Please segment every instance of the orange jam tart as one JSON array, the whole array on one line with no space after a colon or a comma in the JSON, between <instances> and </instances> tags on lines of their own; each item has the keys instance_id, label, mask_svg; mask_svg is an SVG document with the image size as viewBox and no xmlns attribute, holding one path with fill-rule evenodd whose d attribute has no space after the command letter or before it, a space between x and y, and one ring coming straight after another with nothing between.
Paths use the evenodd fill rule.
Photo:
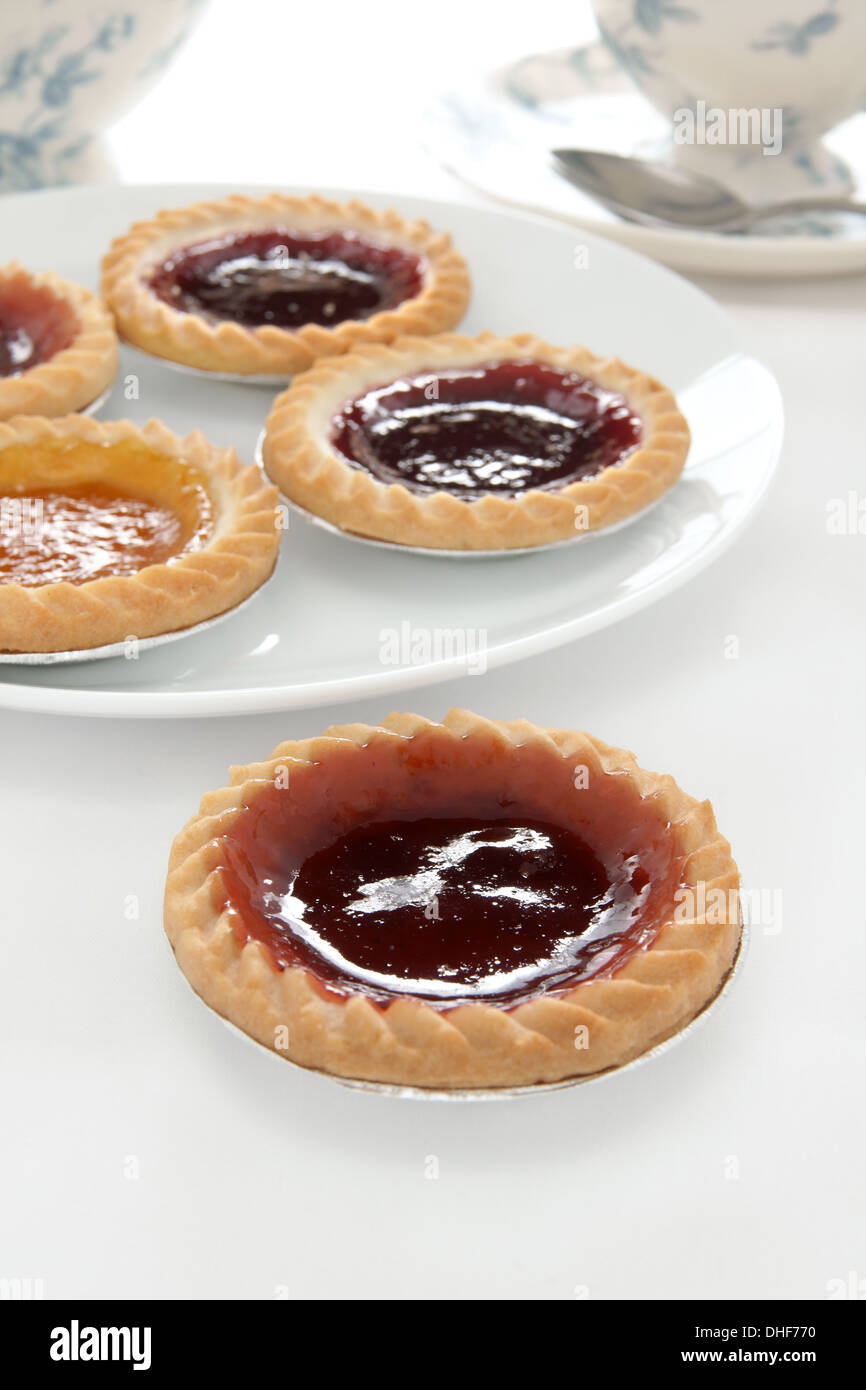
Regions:
<instances>
[{"instance_id":1,"label":"orange jam tart","mask_svg":"<svg viewBox=\"0 0 866 1390\"><path fill-rule=\"evenodd\" d=\"M98 422L74 413L55 419L20 415L0 425L0 651L12 653L78 652L185 630L230 611L250 597L271 574L280 548L276 490L266 484L258 468L244 465L232 449L217 449L196 431L180 439L156 419L139 428L128 421Z\"/></svg>"},{"instance_id":2,"label":"orange jam tart","mask_svg":"<svg viewBox=\"0 0 866 1390\"><path fill-rule=\"evenodd\" d=\"M36 586L65 582L79 584L102 578L126 576L199 548L210 533L213 509L203 473L190 465L163 457L135 439L110 443L47 441L36 448L22 444L8 447L0 455L0 582Z\"/></svg>"}]
</instances>

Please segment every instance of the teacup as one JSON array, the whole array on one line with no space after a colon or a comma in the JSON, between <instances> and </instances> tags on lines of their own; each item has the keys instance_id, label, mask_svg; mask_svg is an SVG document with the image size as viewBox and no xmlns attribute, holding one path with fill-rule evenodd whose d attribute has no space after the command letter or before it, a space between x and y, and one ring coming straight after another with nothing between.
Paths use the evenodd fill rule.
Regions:
<instances>
[{"instance_id":1,"label":"teacup","mask_svg":"<svg viewBox=\"0 0 866 1390\"><path fill-rule=\"evenodd\" d=\"M32 0L29 5L11 3L0 6L0 193L49 185L98 181L114 174L100 136L156 83L164 68L204 8L205 0L125 0L121 6L114 0Z\"/></svg>"},{"instance_id":2,"label":"teacup","mask_svg":"<svg viewBox=\"0 0 866 1390\"><path fill-rule=\"evenodd\" d=\"M830 196L851 190L848 168L820 143L822 136L866 104L866 4L861 0L670 0L592 0L602 37L630 78L655 107L671 121L674 156L690 168L713 177L752 202L764 202L822 192Z\"/></svg>"}]
</instances>

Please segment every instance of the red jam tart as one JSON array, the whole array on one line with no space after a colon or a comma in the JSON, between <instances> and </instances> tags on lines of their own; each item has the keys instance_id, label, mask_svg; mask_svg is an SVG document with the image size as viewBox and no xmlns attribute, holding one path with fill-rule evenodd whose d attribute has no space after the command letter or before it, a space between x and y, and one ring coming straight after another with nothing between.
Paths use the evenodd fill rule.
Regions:
<instances>
[{"instance_id":1,"label":"red jam tart","mask_svg":"<svg viewBox=\"0 0 866 1390\"><path fill-rule=\"evenodd\" d=\"M75 415L55 421L22 418L0 427L0 651L45 652L87 649L185 628L232 608L259 587L274 567L279 539L274 510L277 493L263 483L259 470L242 466L232 451L217 451L198 434L180 440L155 420L141 430L125 421L105 425Z\"/></svg>"},{"instance_id":2,"label":"red jam tart","mask_svg":"<svg viewBox=\"0 0 866 1390\"><path fill-rule=\"evenodd\" d=\"M123 338L149 353L204 370L244 375L289 376L305 370L318 358L344 352L358 344L388 342L403 332L432 333L457 324L470 297L468 271L446 235L434 232L424 223L408 223L395 212L377 212L358 203L340 204L321 198L275 194L260 198L235 197L158 214L152 221L138 224L113 243L103 263L103 288Z\"/></svg>"},{"instance_id":3,"label":"red jam tart","mask_svg":"<svg viewBox=\"0 0 866 1390\"><path fill-rule=\"evenodd\" d=\"M0 281L0 378L16 376L50 359L70 346L78 332L79 324L71 305L25 275L17 274Z\"/></svg>"},{"instance_id":4,"label":"red jam tart","mask_svg":"<svg viewBox=\"0 0 866 1390\"><path fill-rule=\"evenodd\" d=\"M182 969L204 1001L253 1037L301 1065L367 1081L444 1088L524 1085L584 1075L622 1064L682 1027L717 994L739 948L738 873L707 804L695 802L670 780L640 770L630 755L578 733L540 729L524 721L505 725L454 710L442 724L397 714L377 728L357 724L329 730L322 738L281 745L265 764L236 769L231 786L209 796L173 846L166 895L166 929Z\"/></svg>"},{"instance_id":5,"label":"red jam tart","mask_svg":"<svg viewBox=\"0 0 866 1390\"><path fill-rule=\"evenodd\" d=\"M552 543L618 523L656 501L679 478L688 452L690 431L670 392L652 378L613 359L601 359L582 348L558 348L525 335L503 340L486 333L474 339L448 335L427 339L407 339L321 363L277 398L269 417L262 451L266 469L287 497L348 533L426 548L479 550L521 548Z\"/></svg>"},{"instance_id":6,"label":"red jam tart","mask_svg":"<svg viewBox=\"0 0 866 1390\"><path fill-rule=\"evenodd\" d=\"M0 420L19 414L54 416L82 409L91 404L112 383L117 371L117 343L110 315L92 294L49 273L33 276L16 263L0 268Z\"/></svg>"},{"instance_id":7,"label":"red jam tart","mask_svg":"<svg viewBox=\"0 0 866 1390\"><path fill-rule=\"evenodd\" d=\"M401 484L416 494L442 491L473 501L487 495L512 498L532 489L556 490L621 463L641 444L642 422L623 396L605 390L579 372L567 372L539 362L497 362L445 371L423 373L371 390L345 404L332 423L331 442L341 454L385 484Z\"/></svg>"},{"instance_id":8,"label":"red jam tart","mask_svg":"<svg viewBox=\"0 0 866 1390\"><path fill-rule=\"evenodd\" d=\"M173 253L151 273L148 282L156 297L177 310L254 328L268 324L287 330L315 324L329 327L347 320L363 320L418 295L423 284L424 266L420 258L397 248L375 245L353 232L304 232L285 228L233 234L183 248Z\"/></svg>"}]
</instances>

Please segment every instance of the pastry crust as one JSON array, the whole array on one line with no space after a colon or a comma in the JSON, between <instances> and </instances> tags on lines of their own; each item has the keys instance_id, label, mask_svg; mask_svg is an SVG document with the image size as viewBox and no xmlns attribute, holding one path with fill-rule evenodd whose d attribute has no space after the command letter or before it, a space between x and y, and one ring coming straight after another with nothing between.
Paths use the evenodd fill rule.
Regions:
<instances>
[{"instance_id":1,"label":"pastry crust","mask_svg":"<svg viewBox=\"0 0 866 1390\"><path fill-rule=\"evenodd\" d=\"M0 296L3 282L19 280L38 290L44 290L70 306L78 323L76 335L68 347L15 376L0 377L0 421L18 415L36 415L55 417L84 409L95 401L114 381L118 367L118 346L112 318L102 301L83 287L67 282L51 272L32 274L16 261L0 268Z\"/></svg>"},{"instance_id":2,"label":"pastry crust","mask_svg":"<svg viewBox=\"0 0 866 1390\"><path fill-rule=\"evenodd\" d=\"M613 525L652 504L679 479L691 444L689 428L670 391L650 376L611 358L599 358L583 347L556 347L526 333L504 338L486 332L474 338L458 335L402 339L389 346L360 349L348 356L320 363L277 398L268 417L262 452L265 469L286 497L345 531L369 538L434 549L496 550L540 546ZM418 372L510 360L533 360L576 371L625 398L644 423L643 443L620 464L554 491L532 489L511 499L490 495L470 502L443 491L424 495L397 484L385 485L362 468L354 467L329 443L331 421L344 402L370 389Z\"/></svg>"},{"instance_id":3,"label":"pastry crust","mask_svg":"<svg viewBox=\"0 0 866 1390\"><path fill-rule=\"evenodd\" d=\"M139 428L127 421L101 422L75 414L55 421L21 417L0 425L0 471L5 447L21 444L37 445L71 439L106 445L134 439L166 458L191 463L203 476L213 510L211 532L200 548L183 551L166 563L150 565L131 575L101 578L81 584L64 582L32 587L0 582L0 651L39 652L82 650L183 629L228 611L248 597L267 579L275 566L280 540L276 513L277 491L266 483L258 468L242 464L232 449L217 450L197 431L181 439L156 419ZM55 481L34 453L34 487Z\"/></svg>"},{"instance_id":4,"label":"pastry crust","mask_svg":"<svg viewBox=\"0 0 866 1390\"><path fill-rule=\"evenodd\" d=\"M672 779L640 770L632 755L579 732L543 729L527 721L491 722L466 711L452 710L440 726L415 715L393 714L377 728L361 724L332 727L320 738L281 744L265 763L233 769L229 786L204 797L200 811L177 837L171 853L165 900L165 927L179 965L193 988L211 1008L265 1046L300 1065L349 1078L427 1088L469 1088L526 1085L594 1073L621 1065L680 1029L716 995L735 959L741 932L737 899L739 876L728 845L718 832L711 807L681 792ZM550 755L587 768L590 777L622 776L667 819L682 861L682 885L713 910L690 915L672 907L654 940L612 974L590 978L563 993L541 995L514 1006L472 1002L444 1009L406 995L382 1008L361 993L324 994L304 967L274 968L265 949L254 940L238 943L232 910L224 907L222 838L231 835L232 821L259 791L299 765L327 759L354 744L375 754L380 741L408 740L430 732L453 741L479 733L491 739L495 755L505 757L528 744L539 743ZM577 1028L585 1029L586 1047L576 1045Z\"/></svg>"},{"instance_id":5,"label":"pastry crust","mask_svg":"<svg viewBox=\"0 0 866 1390\"><path fill-rule=\"evenodd\" d=\"M455 326L463 316L471 293L468 268L447 234L433 231L425 221L409 222L393 210L377 211L356 201L343 204L315 195L304 197L275 193L257 198L236 195L220 201L198 203L183 209L162 210L151 220L138 223L113 242L102 263L102 290L123 339L149 354L206 371L287 378L306 370L318 359L343 353L361 344L386 343L405 333L430 334ZM151 292L143 277L175 249L206 237L284 224L303 231L352 230L369 236L372 240L413 252L425 261L424 284L420 294L365 320L347 320L329 328L310 323L293 331L271 325L249 328L230 321L212 322L202 316L173 309Z\"/></svg>"}]
</instances>

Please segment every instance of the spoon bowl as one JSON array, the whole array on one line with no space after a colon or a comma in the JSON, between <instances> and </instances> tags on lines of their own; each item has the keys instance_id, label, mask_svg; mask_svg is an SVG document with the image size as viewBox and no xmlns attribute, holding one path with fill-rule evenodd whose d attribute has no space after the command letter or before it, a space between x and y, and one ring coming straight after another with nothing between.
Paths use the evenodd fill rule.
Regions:
<instances>
[{"instance_id":1,"label":"spoon bowl","mask_svg":"<svg viewBox=\"0 0 866 1390\"><path fill-rule=\"evenodd\" d=\"M794 213L822 211L835 211L865 214L866 205L847 198L813 198L792 200L758 207L750 206L735 194L713 180L674 164L592 150L556 149L552 153L560 171L570 182L624 219L650 226L676 226L689 229L717 232L748 230L759 222Z\"/></svg>"}]
</instances>

